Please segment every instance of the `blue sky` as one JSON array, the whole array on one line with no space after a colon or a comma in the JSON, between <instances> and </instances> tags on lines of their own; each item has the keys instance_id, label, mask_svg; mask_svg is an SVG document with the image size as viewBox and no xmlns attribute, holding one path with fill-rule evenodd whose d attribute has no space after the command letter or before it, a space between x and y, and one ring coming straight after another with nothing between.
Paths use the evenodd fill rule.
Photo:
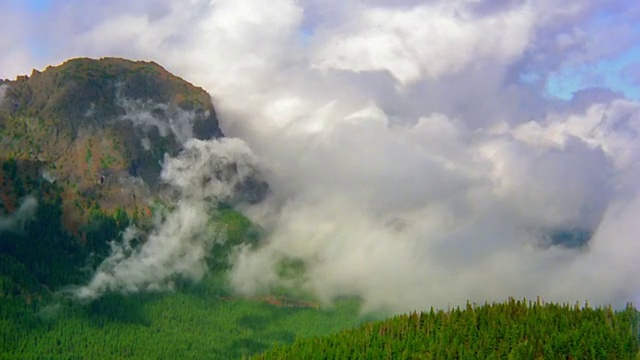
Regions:
<instances>
[{"instance_id":1,"label":"blue sky","mask_svg":"<svg viewBox=\"0 0 640 360\"><path fill-rule=\"evenodd\" d=\"M546 88L549 95L559 98L567 100L571 99L574 92L591 87L603 87L618 92L623 93L626 97L638 100L640 97L640 44L610 59L602 60L594 64L585 64L577 66L563 68L558 72L551 74L547 81Z\"/></svg>"},{"instance_id":2,"label":"blue sky","mask_svg":"<svg viewBox=\"0 0 640 360\"><path fill-rule=\"evenodd\" d=\"M588 62L561 66L556 71L543 73L527 72L520 73L520 81L524 84L532 84L544 81L545 95L569 101L575 92L590 88L605 88L622 94L631 99L640 100L640 42L637 46L622 50L612 56L593 62ZM601 34L620 23L626 11L631 12L620 3L615 12L606 8L595 13L585 28L579 30L594 34ZM302 38L308 38L312 36L314 31L314 21L308 21L301 30ZM630 30L636 38L640 38L640 23ZM620 39L612 38L605 38L609 43L616 43ZM486 4L491 4L492 0L487 0Z\"/></svg>"},{"instance_id":3,"label":"blue sky","mask_svg":"<svg viewBox=\"0 0 640 360\"><path fill-rule=\"evenodd\" d=\"M623 50L612 56L593 62L563 66L559 71L552 73L547 77L546 88L547 94L561 99L569 100L573 97L573 93L583 89L595 87L607 88L616 92L623 93L626 97L638 100L640 96L640 44ZM605 33L607 29L619 23L622 15L606 11L599 11L585 30L594 33ZM640 35L640 25L634 25L623 34L637 37ZM604 39L610 43L615 43L620 40L613 37Z\"/></svg>"},{"instance_id":4,"label":"blue sky","mask_svg":"<svg viewBox=\"0 0 640 360\"><path fill-rule=\"evenodd\" d=\"M43 11L47 9L51 4L53 0L27 0L26 3L30 10L35 11Z\"/></svg>"},{"instance_id":5,"label":"blue sky","mask_svg":"<svg viewBox=\"0 0 640 360\"><path fill-rule=\"evenodd\" d=\"M550 74L546 83L546 90L549 95L562 99L568 100L572 98L574 92L587 88L600 87L622 93L627 97L636 100L640 100L640 44L622 51L614 56L590 63L562 67L559 71ZM616 15L608 13L597 16L593 22L592 31L602 31L617 21ZM636 36L640 35L640 25L636 25L630 31ZM529 80L533 75L529 74L524 80ZM607 39L613 43L617 39Z\"/></svg>"}]
</instances>

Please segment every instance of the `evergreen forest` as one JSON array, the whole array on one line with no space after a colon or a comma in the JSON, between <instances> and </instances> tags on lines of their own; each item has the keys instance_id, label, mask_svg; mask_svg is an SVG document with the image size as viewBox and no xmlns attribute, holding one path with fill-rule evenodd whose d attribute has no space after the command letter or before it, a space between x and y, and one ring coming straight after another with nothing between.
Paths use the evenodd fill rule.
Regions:
<instances>
[{"instance_id":1,"label":"evergreen forest","mask_svg":"<svg viewBox=\"0 0 640 360\"><path fill-rule=\"evenodd\" d=\"M423 312L415 312L382 321L368 323L357 328L322 337L299 339L293 345L276 347L265 353L252 358L256 359L612 359L640 359L638 348L638 313L630 304L625 310L615 311L610 308L592 308L587 305L553 304L510 299L506 302L479 306L469 304L464 308Z\"/></svg>"},{"instance_id":2,"label":"evergreen forest","mask_svg":"<svg viewBox=\"0 0 640 360\"><path fill-rule=\"evenodd\" d=\"M2 208L11 227L0 232L0 359L228 359L239 358L266 350L275 344L287 344L299 337L329 334L361 323L367 319L359 315L356 301L344 300L331 309L320 310L316 304L285 294L248 298L234 296L226 281L228 251L235 245L255 241L259 233L247 218L227 205L221 204L212 215L224 228L227 241L214 247L208 260L209 273L197 284L186 282L178 283L174 292L123 295L114 293L90 302L79 302L63 293L69 285L86 283L99 264L109 254L109 241L119 238L125 228L134 223L143 228L149 220L121 209L109 213L101 209L96 202L78 204L88 212L88 222L78 229L78 234L70 234L62 225L62 187L36 176L29 176L28 164L11 159L2 163L3 181L19 190L6 197ZM30 199L38 203L29 215ZM162 211L163 205L158 205L153 211Z\"/></svg>"},{"instance_id":3,"label":"evergreen forest","mask_svg":"<svg viewBox=\"0 0 640 360\"><path fill-rule=\"evenodd\" d=\"M624 310L616 311L609 307L592 308L587 305L553 304L510 299L506 302L479 306L469 304L464 308L415 312L381 321L378 315L362 316L357 299L343 299L330 308L321 308L311 300L285 292L262 297L246 298L235 296L226 281L228 253L236 244L256 242L261 233L247 218L229 206L220 204L212 215L225 228L227 241L217 246L208 259L209 273L200 283L179 283L176 291L168 293L109 294L91 302L79 302L62 294L67 285L87 282L97 265L108 255L110 239L120 239L123 229L134 223L144 227L145 219L121 208L109 214L94 203L81 204L88 212L88 222L74 235L65 230L61 221L63 192L58 185L16 169L29 166L9 159L2 164L3 180L18 190L3 208L11 227L0 232L0 359L230 359L251 357L257 359L632 359L640 357L638 338L638 313L631 304ZM27 217L30 198L39 203ZM164 204L153 211L162 211Z\"/></svg>"}]
</instances>

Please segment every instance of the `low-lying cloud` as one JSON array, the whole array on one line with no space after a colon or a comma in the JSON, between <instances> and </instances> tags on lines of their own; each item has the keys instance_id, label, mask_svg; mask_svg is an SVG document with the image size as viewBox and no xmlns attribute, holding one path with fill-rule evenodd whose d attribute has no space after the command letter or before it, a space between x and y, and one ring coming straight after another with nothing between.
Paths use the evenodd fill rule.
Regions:
<instances>
[{"instance_id":1,"label":"low-lying cloud","mask_svg":"<svg viewBox=\"0 0 640 360\"><path fill-rule=\"evenodd\" d=\"M157 212L154 228L150 234L143 234L134 227L128 228L122 235L122 240L111 242L111 253L100 265L87 285L65 290L80 300L92 300L108 292L131 293L143 291L161 291L172 290L178 280L198 281L207 273L206 261L214 244L225 241L221 225L212 220L217 203L234 197L237 186L250 177L256 176L255 160L244 143L235 139L227 139L204 141L193 139L185 143L183 152L178 157L165 159L161 179L174 190L177 201L170 210ZM235 171L228 171L231 166Z\"/></svg>"},{"instance_id":2,"label":"low-lying cloud","mask_svg":"<svg viewBox=\"0 0 640 360\"><path fill-rule=\"evenodd\" d=\"M28 196L21 200L19 207L13 212L5 216L0 216L0 232L7 231L23 231L26 222L34 218L37 210L38 202L33 196Z\"/></svg>"},{"instance_id":3,"label":"low-lying cloud","mask_svg":"<svg viewBox=\"0 0 640 360\"><path fill-rule=\"evenodd\" d=\"M194 111L185 110L177 106L172 106L169 104L157 103L147 99L133 99L127 98L119 94L116 98L117 103L126 113L120 117L120 121L130 121L137 128L147 135L143 140L149 141L148 133L153 130L157 130L161 137L174 136L179 144L184 144L190 139L194 138L194 125L198 119L208 117L209 113L199 114ZM142 146L146 148L150 146L143 143Z\"/></svg>"},{"instance_id":4,"label":"low-lying cloud","mask_svg":"<svg viewBox=\"0 0 640 360\"><path fill-rule=\"evenodd\" d=\"M81 55L150 58L212 93L224 133L244 140L266 172L273 195L261 204L246 208L247 214L265 229L267 236L257 248L238 249L230 278L238 292L248 294L267 291L275 286L300 286L327 303L341 296L361 296L367 309L405 310L526 296L573 302L578 300L619 305L638 299L638 211L640 104L608 90L585 91L566 101L548 97L548 80L570 67L595 68L599 61L622 53L639 38L637 32L625 31L639 20L636 1L567 1L560 7L554 2L378 1L363 3L327 0L293 1L232 0L211 2L194 0L188 5L159 1L142 1L131 9L128 2L114 1L92 13L92 1L51 9L68 20L92 18L95 23L52 36L51 43L60 45L48 61ZM148 263L146 248L179 249L207 227L196 220L199 201L178 203L176 219L160 226L149 240L136 255L126 256L105 273L108 279L125 279L132 269L163 274L166 261ZM304 263L305 273L295 280L279 277L279 263L286 259ZM165 266L182 274L202 274L201 260ZM195 186L192 199L219 191L220 184L211 188ZM609 27L603 14L613 14L620 23ZM186 156L183 163L199 164L202 158ZM181 188L181 179L168 177L168 181ZM573 233L581 241L566 243ZM163 285L173 275L162 275Z\"/></svg>"},{"instance_id":5,"label":"low-lying cloud","mask_svg":"<svg viewBox=\"0 0 640 360\"><path fill-rule=\"evenodd\" d=\"M534 297L538 295L554 300L587 299L597 302L617 302L635 297L635 285L613 289L608 283L586 284L590 276L629 278L635 271L635 265L610 262L633 246L633 235L617 224L625 221L612 214L637 206L629 172L634 166L624 159L629 153L617 146L623 133L609 130L630 111L638 117L638 103L618 100L607 106L594 105L583 113L574 115L575 123L562 116L562 124L552 115L538 122L487 130L470 131L463 123L438 114L420 119L412 125L391 125L379 118L381 111L370 109L345 117L339 125L314 140L296 144L297 161L272 176L276 197L297 193L294 199L277 201L276 210L269 203L254 218L273 231L260 249L240 252L231 278L238 291L252 293L287 284L276 275L281 261L290 258L304 262L307 271L297 283L327 302L342 296L363 297L366 308L398 311L434 305L460 304L466 300L499 300L512 295ZM557 239L552 244L549 237L556 233L593 235L582 247ZM587 124L590 116L601 120ZM618 229L615 235L602 229ZM278 184L299 186L278 188Z\"/></svg>"}]
</instances>

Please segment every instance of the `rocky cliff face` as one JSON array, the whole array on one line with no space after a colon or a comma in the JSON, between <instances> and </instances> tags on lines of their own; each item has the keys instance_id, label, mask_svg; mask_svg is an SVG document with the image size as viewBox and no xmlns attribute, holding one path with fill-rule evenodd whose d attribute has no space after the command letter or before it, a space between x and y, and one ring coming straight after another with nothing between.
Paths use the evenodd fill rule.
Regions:
<instances>
[{"instance_id":1,"label":"rocky cliff face","mask_svg":"<svg viewBox=\"0 0 640 360\"><path fill-rule=\"evenodd\" d=\"M146 212L144 201L160 191L159 175L165 154L173 156L180 152L184 143L190 138L209 139L223 136L209 95L203 90L171 74L154 62L134 61L112 58L96 60L84 58L70 60L59 66L49 67L41 72L34 70L30 76L20 76L13 80L0 80L0 162L11 158L26 173L37 171L45 178L62 186L66 227L73 229L83 222L84 209L98 206L107 212L121 206L131 212ZM8 184L0 182L4 212L16 207L16 199ZM263 197L267 187L265 183L253 180L248 186L255 192L248 197L255 200Z\"/></svg>"}]
</instances>

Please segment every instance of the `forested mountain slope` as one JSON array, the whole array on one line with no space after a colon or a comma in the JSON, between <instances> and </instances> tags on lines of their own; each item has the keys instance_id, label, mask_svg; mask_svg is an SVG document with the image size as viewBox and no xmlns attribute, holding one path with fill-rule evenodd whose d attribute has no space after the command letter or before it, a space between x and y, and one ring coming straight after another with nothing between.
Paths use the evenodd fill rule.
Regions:
<instances>
[{"instance_id":1,"label":"forested mountain slope","mask_svg":"<svg viewBox=\"0 0 640 360\"><path fill-rule=\"evenodd\" d=\"M290 346L278 347L254 358L259 359L613 359L634 359L640 357L638 341L638 312L630 305L626 310L617 312L609 308L591 308L587 306L572 305L542 304L537 302L517 301L512 299L507 302L481 306L468 305L463 309L458 308L448 311L434 311L404 315L380 322L368 323L356 329L343 331L329 336L299 340Z\"/></svg>"},{"instance_id":2,"label":"forested mountain slope","mask_svg":"<svg viewBox=\"0 0 640 360\"><path fill-rule=\"evenodd\" d=\"M199 145L224 142L209 94L179 78L152 62L107 59L76 59L12 80L0 80L0 359L141 358L230 359L263 351L277 343L291 343L296 337L327 334L362 322L355 302L348 301L331 310L318 310L316 304L282 294L252 298L237 298L225 281L230 254L234 246L255 244L262 230L236 209L233 204L262 201L269 189L258 173L248 172L226 156L218 165L216 155L196 181L231 185L231 196L221 200L216 197L196 196L205 205L206 231L202 236L215 239L202 246L205 275L196 282L178 276L169 276L172 291L134 293L107 289L96 297L80 300L71 289L86 285L115 247L127 250L129 255L139 252L178 205L183 196L160 176L167 159L183 153L192 141ZM141 236L125 244L123 233L132 224Z\"/></svg>"},{"instance_id":3,"label":"forested mountain slope","mask_svg":"<svg viewBox=\"0 0 640 360\"><path fill-rule=\"evenodd\" d=\"M160 178L162 164L166 156L176 156L190 139L208 140L222 137L212 100L207 92L171 74L156 63L112 58L95 59L79 58L40 71L34 70L30 76L19 76L14 80L0 80L0 259L0 295L20 295L28 299L35 294L49 293L86 278L109 250L109 242L116 239L125 228L134 223L140 228L148 227L156 204L171 202L170 195ZM238 187L238 199L258 202L266 193L268 185L256 177ZM232 176L237 167L227 167L210 176L215 177Z\"/></svg>"}]
</instances>

